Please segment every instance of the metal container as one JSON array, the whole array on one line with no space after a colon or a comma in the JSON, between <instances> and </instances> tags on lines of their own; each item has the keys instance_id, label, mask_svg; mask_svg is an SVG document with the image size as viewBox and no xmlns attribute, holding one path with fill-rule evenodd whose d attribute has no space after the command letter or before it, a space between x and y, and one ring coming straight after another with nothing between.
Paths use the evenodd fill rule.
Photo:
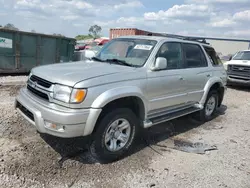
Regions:
<instances>
[{"instance_id":1,"label":"metal container","mask_svg":"<svg viewBox=\"0 0 250 188\"><path fill-rule=\"evenodd\" d=\"M29 72L32 68L41 65L43 65L64 62L68 62L73 60L74 51L74 47L76 42L75 39L58 36L51 35L47 35L36 33L9 30L1 28L0 31L0 73L25 73Z\"/></svg>"},{"instance_id":2,"label":"metal container","mask_svg":"<svg viewBox=\"0 0 250 188\"><path fill-rule=\"evenodd\" d=\"M115 29L110 29L110 39L116 38L121 36L136 35L148 35L150 34L154 36L161 36L161 34L148 31L142 30L140 30L136 28L117 28Z\"/></svg>"}]
</instances>

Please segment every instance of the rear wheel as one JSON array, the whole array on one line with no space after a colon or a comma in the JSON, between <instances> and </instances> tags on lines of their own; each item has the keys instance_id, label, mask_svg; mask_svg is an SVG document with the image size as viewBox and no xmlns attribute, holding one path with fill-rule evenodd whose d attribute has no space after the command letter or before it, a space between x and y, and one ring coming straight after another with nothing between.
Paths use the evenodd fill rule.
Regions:
<instances>
[{"instance_id":1,"label":"rear wheel","mask_svg":"<svg viewBox=\"0 0 250 188\"><path fill-rule=\"evenodd\" d=\"M200 113L199 116L199 120L204 121L209 121L213 118L218 106L218 101L219 97L218 96L218 92L214 90L213 90L209 92L205 103L204 106L204 108L198 113Z\"/></svg>"},{"instance_id":2,"label":"rear wheel","mask_svg":"<svg viewBox=\"0 0 250 188\"><path fill-rule=\"evenodd\" d=\"M93 158L102 163L112 162L124 157L131 148L135 140L138 129L138 124L139 126L138 120L134 113L129 109L124 108L120 108L112 111L104 115L102 119L98 123L97 128L93 136L93 139L90 145L90 152Z\"/></svg>"}]
</instances>

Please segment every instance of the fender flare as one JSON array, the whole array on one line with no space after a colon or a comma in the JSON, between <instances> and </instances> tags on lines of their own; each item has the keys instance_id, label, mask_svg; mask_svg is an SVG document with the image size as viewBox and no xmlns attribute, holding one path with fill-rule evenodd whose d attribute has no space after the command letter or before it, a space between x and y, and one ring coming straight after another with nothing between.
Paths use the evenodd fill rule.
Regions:
<instances>
[{"instance_id":1,"label":"fender flare","mask_svg":"<svg viewBox=\"0 0 250 188\"><path fill-rule=\"evenodd\" d=\"M97 97L93 103L92 102L91 108L102 108L109 103L117 99L123 98L126 97L137 97L141 99L144 105L144 108L146 112L148 108L146 104L147 104L146 100L140 88L133 86L127 86L125 87L121 87L108 90L103 93Z\"/></svg>"},{"instance_id":2,"label":"fender flare","mask_svg":"<svg viewBox=\"0 0 250 188\"><path fill-rule=\"evenodd\" d=\"M220 86L220 87L224 87L223 85L223 81L218 77L214 77L210 79L209 79L204 88L204 93L201 100L200 99L200 104L204 105L207 98L207 96L210 90L213 85L218 83Z\"/></svg>"},{"instance_id":3,"label":"fender flare","mask_svg":"<svg viewBox=\"0 0 250 188\"><path fill-rule=\"evenodd\" d=\"M121 87L108 90L103 93L97 97L91 106L91 109L88 120L87 121L84 130L84 135L90 135L93 131L95 127L97 121L101 113L103 107L109 103L115 100L120 99L126 97L137 97L141 99L144 106L145 114L145 116L148 108L146 100L142 92L138 87L132 86L127 86L125 87Z\"/></svg>"}]
</instances>

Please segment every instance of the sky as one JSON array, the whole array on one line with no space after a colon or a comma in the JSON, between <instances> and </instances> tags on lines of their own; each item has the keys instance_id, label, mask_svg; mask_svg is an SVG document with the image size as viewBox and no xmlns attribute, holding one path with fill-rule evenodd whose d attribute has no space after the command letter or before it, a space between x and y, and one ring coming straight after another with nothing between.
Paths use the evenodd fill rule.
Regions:
<instances>
[{"instance_id":1,"label":"sky","mask_svg":"<svg viewBox=\"0 0 250 188\"><path fill-rule=\"evenodd\" d=\"M220 37L246 38L250 39L250 0L0 0L0 14L1 18L0 25L11 23L21 30L28 31L34 30L39 33L51 34L55 33L62 34L69 37L74 37L79 34L88 34L88 30L90 26L96 24L102 27L102 36L109 36L109 28L127 28L131 27L156 32L164 32L176 34L201 36Z\"/></svg>"}]
</instances>

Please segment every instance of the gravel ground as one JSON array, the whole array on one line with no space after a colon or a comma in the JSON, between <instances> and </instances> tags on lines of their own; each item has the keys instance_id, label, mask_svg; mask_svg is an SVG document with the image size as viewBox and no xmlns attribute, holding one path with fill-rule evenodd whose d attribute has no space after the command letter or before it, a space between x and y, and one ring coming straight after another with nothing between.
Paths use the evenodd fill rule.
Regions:
<instances>
[{"instance_id":1,"label":"gravel ground","mask_svg":"<svg viewBox=\"0 0 250 188\"><path fill-rule=\"evenodd\" d=\"M22 84L26 82L28 77L26 76L4 76L0 77L0 85L18 85Z\"/></svg>"},{"instance_id":2,"label":"gravel ground","mask_svg":"<svg viewBox=\"0 0 250 188\"><path fill-rule=\"evenodd\" d=\"M249 115L250 107L250 90L242 88L228 88L223 105L219 110L217 117L209 123L201 124L188 116L146 130L133 153L124 159L114 163L105 165L97 164L90 160L88 154L85 150L83 139L61 139L38 134L32 126L19 115L13 108L14 99L19 90L20 86L0 86L0 187L10 188L11 187L56 187L60 188L67 187L80 188L97 187L120 188L135 187L174 188L178 187L195 188L213 188L217 187L244 188L250 188L250 119ZM176 141L183 142L199 142L217 146L217 150L208 151L203 154L190 153L171 148Z\"/></svg>"}]
</instances>

